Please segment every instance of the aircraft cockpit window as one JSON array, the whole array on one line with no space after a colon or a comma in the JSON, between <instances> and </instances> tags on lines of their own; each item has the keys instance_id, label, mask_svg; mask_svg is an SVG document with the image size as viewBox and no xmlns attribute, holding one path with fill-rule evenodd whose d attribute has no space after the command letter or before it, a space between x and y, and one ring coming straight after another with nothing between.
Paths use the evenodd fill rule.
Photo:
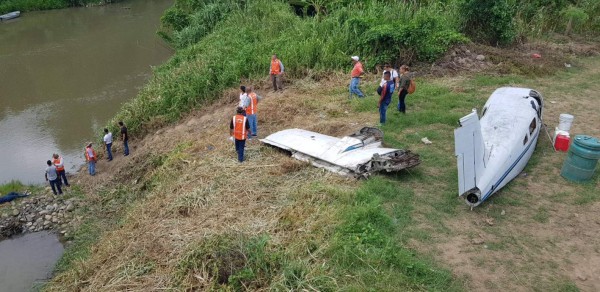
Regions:
<instances>
[{"instance_id":1,"label":"aircraft cockpit window","mask_svg":"<svg viewBox=\"0 0 600 292\"><path fill-rule=\"evenodd\" d=\"M487 110L487 107L483 107L485 108L483 109L481 117L482 117L486 114Z\"/></svg>"},{"instance_id":2,"label":"aircraft cockpit window","mask_svg":"<svg viewBox=\"0 0 600 292\"><path fill-rule=\"evenodd\" d=\"M523 145L526 145L528 141L528 137L527 134L526 134L523 141Z\"/></svg>"},{"instance_id":3,"label":"aircraft cockpit window","mask_svg":"<svg viewBox=\"0 0 600 292\"><path fill-rule=\"evenodd\" d=\"M534 130L535 130L537 125L536 120L534 117L533 119L529 126L529 131L530 135L533 134Z\"/></svg>"}]
</instances>

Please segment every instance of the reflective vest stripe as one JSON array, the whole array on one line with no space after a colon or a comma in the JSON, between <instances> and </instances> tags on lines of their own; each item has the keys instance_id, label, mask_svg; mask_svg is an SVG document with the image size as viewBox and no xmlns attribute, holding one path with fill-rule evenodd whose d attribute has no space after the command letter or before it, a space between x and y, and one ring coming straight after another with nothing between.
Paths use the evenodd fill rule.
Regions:
<instances>
[{"instance_id":1,"label":"reflective vest stripe","mask_svg":"<svg viewBox=\"0 0 600 292\"><path fill-rule=\"evenodd\" d=\"M237 115L233 117L234 131L234 138L238 140L245 140L247 135L246 128L246 119L247 118L242 115Z\"/></svg>"},{"instance_id":2,"label":"reflective vest stripe","mask_svg":"<svg viewBox=\"0 0 600 292\"><path fill-rule=\"evenodd\" d=\"M86 147L86 152L85 150L86 158L89 161L96 157L95 156L94 150L90 147Z\"/></svg>"},{"instance_id":3,"label":"reflective vest stripe","mask_svg":"<svg viewBox=\"0 0 600 292\"><path fill-rule=\"evenodd\" d=\"M54 161L53 162L57 170L58 171L62 171L64 170L64 166L62 157L57 158L59 159L54 159Z\"/></svg>"},{"instance_id":4,"label":"reflective vest stripe","mask_svg":"<svg viewBox=\"0 0 600 292\"><path fill-rule=\"evenodd\" d=\"M271 61L271 74L280 74L281 72L280 62L279 59L276 59Z\"/></svg>"},{"instance_id":5,"label":"reflective vest stripe","mask_svg":"<svg viewBox=\"0 0 600 292\"><path fill-rule=\"evenodd\" d=\"M246 114L250 115L255 114L256 114L257 110L257 102L258 104L257 95L253 92L248 95L248 96L250 99L250 103L248 107L246 109Z\"/></svg>"}]
</instances>

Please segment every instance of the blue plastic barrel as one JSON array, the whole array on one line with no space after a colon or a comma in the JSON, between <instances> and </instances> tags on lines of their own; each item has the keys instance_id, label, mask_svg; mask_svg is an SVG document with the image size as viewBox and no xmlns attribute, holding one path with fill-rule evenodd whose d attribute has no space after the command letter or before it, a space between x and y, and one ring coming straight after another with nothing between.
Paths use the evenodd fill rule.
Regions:
<instances>
[{"instance_id":1,"label":"blue plastic barrel","mask_svg":"<svg viewBox=\"0 0 600 292\"><path fill-rule=\"evenodd\" d=\"M591 179L594 173L600 158L600 143L599 139L590 136L582 135L576 135L568 151L567 158L563 165L560 175L569 180L576 182L583 182Z\"/></svg>"}]
</instances>

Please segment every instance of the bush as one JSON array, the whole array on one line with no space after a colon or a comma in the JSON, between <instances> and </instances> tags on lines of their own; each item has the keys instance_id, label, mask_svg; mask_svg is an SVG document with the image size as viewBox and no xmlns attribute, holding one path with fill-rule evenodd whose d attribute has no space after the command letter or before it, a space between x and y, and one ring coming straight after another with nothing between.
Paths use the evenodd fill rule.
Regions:
<instances>
[{"instance_id":1,"label":"bush","mask_svg":"<svg viewBox=\"0 0 600 292\"><path fill-rule=\"evenodd\" d=\"M461 11L463 12L464 26L464 31L476 40L494 45L506 45L511 44L516 40L517 32L515 23L516 9L516 4L514 0L467 0L461 4Z\"/></svg>"},{"instance_id":2,"label":"bush","mask_svg":"<svg viewBox=\"0 0 600 292\"><path fill-rule=\"evenodd\" d=\"M241 79L261 78L268 74L270 55L278 53L285 65L287 76L294 78L306 76L307 72L325 72L350 68L349 56L359 54L364 61L366 68L373 68L380 63L423 61L433 60L441 55L454 43L465 40L458 32L458 23L453 10L438 4L419 6L398 1L392 3L375 1L371 2L355 1L344 7L332 6L322 17L301 17L295 14L291 6L283 2L272 0L243 1L189 0L177 2L162 18L164 37L179 50L170 61L156 70L155 77L136 99L125 105L115 119L125 121L134 132L144 124L153 121L173 121L193 107L218 98L224 89L239 84Z\"/></svg>"},{"instance_id":3,"label":"bush","mask_svg":"<svg viewBox=\"0 0 600 292\"><path fill-rule=\"evenodd\" d=\"M587 13L581 8L571 5L564 9L560 12L566 21L565 28L565 32L567 35L574 31L581 31L584 24L588 21L589 17Z\"/></svg>"}]
</instances>

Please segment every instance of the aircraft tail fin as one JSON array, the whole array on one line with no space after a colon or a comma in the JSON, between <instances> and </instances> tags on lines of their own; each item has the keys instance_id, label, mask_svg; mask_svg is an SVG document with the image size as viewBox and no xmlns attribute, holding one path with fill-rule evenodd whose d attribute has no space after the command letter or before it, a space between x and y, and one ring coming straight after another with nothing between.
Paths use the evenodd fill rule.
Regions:
<instances>
[{"instance_id":1,"label":"aircraft tail fin","mask_svg":"<svg viewBox=\"0 0 600 292\"><path fill-rule=\"evenodd\" d=\"M457 158L458 177L459 195L475 195L478 197L472 200L479 199L477 184L479 177L483 172L485 168L485 150L480 123L477 112L474 108L472 113L460 119L460 127L454 130L455 138L455 154ZM471 201L468 197L467 199Z\"/></svg>"}]
</instances>

